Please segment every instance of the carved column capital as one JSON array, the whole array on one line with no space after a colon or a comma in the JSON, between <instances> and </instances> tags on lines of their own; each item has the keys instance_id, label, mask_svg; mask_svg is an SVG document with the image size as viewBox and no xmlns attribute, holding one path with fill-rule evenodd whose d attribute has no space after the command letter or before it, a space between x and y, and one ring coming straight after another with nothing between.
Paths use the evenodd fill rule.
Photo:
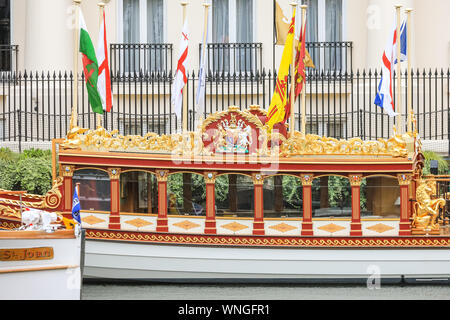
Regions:
<instances>
[{"instance_id":1,"label":"carved column capital","mask_svg":"<svg viewBox=\"0 0 450 320\"><path fill-rule=\"evenodd\" d=\"M167 182L169 171L167 170L156 170L156 175L158 183L159 182Z\"/></svg>"},{"instance_id":2,"label":"carved column capital","mask_svg":"<svg viewBox=\"0 0 450 320\"><path fill-rule=\"evenodd\" d=\"M408 186L412 182L413 176L410 174L399 174L397 175L398 181L400 186Z\"/></svg>"},{"instance_id":3,"label":"carved column capital","mask_svg":"<svg viewBox=\"0 0 450 320\"><path fill-rule=\"evenodd\" d=\"M264 181L264 176L260 173L253 173L252 176L252 178L254 185L263 185Z\"/></svg>"},{"instance_id":4,"label":"carved column capital","mask_svg":"<svg viewBox=\"0 0 450 320\"><path fill-rule=\"evenodd\" d=\"M109 168L108 171L109 176L110 180L118 180L120 178L121 170L120 168Z\"/></svg>"},{"instance_id":5,"label":"carved column capital","mask_svg":"<svg viewBox=\"0 0 450 320\"><path fill-rule=\"evenodd\" d=\"M302 185L303 186L312 186L313 181L314 177L314 175L312 174L301 174L300 177Z\"/></svg>"},{"instance_id":6,"label":"carved column capital","mask_svg":"<svg viewBox=\"0 0 450 320\"><path fill-rule=\"evenodd\" d=\"M75 166L67 165L62 165L61 170L62 168L62 173L63 177L73 177L74 172L75 168Z\"/></svg>"},{"instance_id":7,"label":"carved column capital","mask_svg":"<svg viewBox=\"0 0 450 320\"><path fill-rule=\"evenodd\" d=\"M217 177L217 172L205 172L204 175L205 183L208 184L213 184L215 183L216 175Z\"/></svg>"},{"instance_id":8,"label":"carved column capital","mask_svg":"<svg viewBox=\"0 0 450 320\"><path fill-rule=\"evenodd\" d=\"M361 186L362 180L363 180L363 176L358 174L351 174L347 177L349 177L349 181L351 186L353 187L357 187Z\"/></svg>"}]
</instances>

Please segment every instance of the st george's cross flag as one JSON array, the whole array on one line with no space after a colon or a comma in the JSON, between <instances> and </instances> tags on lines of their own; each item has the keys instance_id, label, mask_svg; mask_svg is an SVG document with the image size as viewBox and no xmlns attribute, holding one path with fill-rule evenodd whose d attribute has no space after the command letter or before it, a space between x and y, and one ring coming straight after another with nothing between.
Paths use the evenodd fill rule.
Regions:
<instances>
[{"instance_id":1,"label":"st george's cross flag","mask_svg":"<svg viewBox=\"0 0 450 320\"><path fill-rule=\"evenodd\" d=\"M100 114L104 114L102 100L98 87L99 73L99 67L98 63L95 49L86 26L84 18L80 9L79 11L79 51L82 55L83 69L89 101L93 112Z\"/></svg>"},{"instance_id":2,"label":"st george's cross flag","mask_svg":"<svg viewBox=\"0 0 450 320\"><path fill-rule=\"evenodd\" d=\"M395 27L388 40L388 43L382 57L382 76L378 88L374 104L382 108L390 117L394 117L398 115L395 111L393 96L393 67L398 62L397 55L397 28ZM401 53L400 62L407 61L407 32L406 21L404 21L401 26L400 33L400 51Z\"/></svg>"},{"instance_id":3,"label":"st george's cross flag","mask_svg":"<svg viewBox=\"0 0 450 320\"><path fill-rule=\"evenodd\" d=\"M178 118L181 118L181 113L183 101L183 89L187 83L186 64L187 57L188 53L188 44L189 40L188 35L188 23L186 18L184 24L182 31L182 34L179 46L179 54L178 58L177 69L173 86L172 91L172 96L171 101L174 108L174 112Z\"/></svg>"},{"instance_id":4,"label":"st george's cross flag","mask_svg":"<svg viewBox=\"0 0 450 320\"><path fill-rule=\"evenodd\" d=\"M97 85L99 93L101 98L102 106L103 111L108 112L112 109L112 99L111 82L109 64L107 48L106 27L106 23L105 12L103 12L103 20L101 24L100 29L97 47L97 51L96 51L99 69L98 73L99 72Z\"/></svg>"}]
</instances>

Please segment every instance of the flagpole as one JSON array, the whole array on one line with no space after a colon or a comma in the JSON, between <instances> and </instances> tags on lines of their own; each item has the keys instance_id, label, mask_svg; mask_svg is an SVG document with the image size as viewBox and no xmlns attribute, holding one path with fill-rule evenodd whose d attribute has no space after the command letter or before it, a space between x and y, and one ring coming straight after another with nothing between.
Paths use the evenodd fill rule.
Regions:
<instances>
[{"instance_id":1,"label":"flagpole","mask_svg":"<svg viewBox=\"0 0 450 320\"><path fill-rule=\"evenodd\" d=\"M187 82L186 85L183 89L182 98L183 96L183 103L182 110L183 108L182 115L182 124L183 132L187 132L187 122L188 118L187 111L188 113L187 106ZM181 2L182 7L183 11L183 26L186 20L186 7L188 4L188 2ZM186 69L186 73L187 75L187 71Z\"/></svg>"},{"instance_id":2,"label":"flagpole","mask_svg":"<svg viewBox=\"0 0 450 320\"><path fill-rule=\"evenodd\" d=\"M103 21L103 15L105 4L104 2L100 2L98 3L99 9L99 30L101 27L101 25ZM96 113L97 123L97 129L102 127L102 119L101 114Z\"/></svg>"},{"instance_id":3,"label":"flagpole","mask_svg":"<svg viewBox=\"0 0 450 320\"><path fill-rule=\"evenodd\" d=\"M410 8L405 9L407 16L407 66L408 86L407 90L408 100L408 132L412 132L412 119L413 115L412 104L412 81L411 58L411 12L414 10Z\"/></svg>"},{"instance_id":4,"label":"flagpole","mask_svg":"<svg viewBox=\"0 0 450 320\"><path fill-rule=\"evenodd\" d=\"M306 132L306 81L306 76L305 79L301 79L304 83L302 87L301 106L302 121L301 122L301 131L305 136ZM305 28L306 28L306 11L308 7L307 5L301 5L302 13L302 36L303 36ZM306 41L303 40L303 44L307 45L306 44ZM306 33L305 36L306 38ZM306 64L305 67L306 69Z\"/></svg>"},{"instance_id":5,"label":"flagpole","mask_svg":"<svg viewBox=\"0 0 450 320\"><path fill-rule=\"evenodd\" d=\"M403 125L402 117L403 113L403 109L401 93L401 38L400 31L401 25L400 27L401 21L400 12L402 5L397 5L395 6L397 13L397 33L396 42L397 48L396 46L397 54L397 103L398 119L398 127L397 129L399 134L402 134L403 130L404 130Z\"/></svg>"},{"instance_id":6,"label":"flagpole","mask_svg":"<svg viewBox=\"0 0 450 320\"><path fill-rule=\"evenodd\" d=\"M212 5L206 2L204 4L203 2L204 10L204 29L203 42L202 42L204 47L202 47L202 55L201 60L203 63L204 65L205 61L206 45L207 32L208 26L208 21L209 7ZM206 115L206 105L204 102L205 107L204 111ZM203 67L203 72L205 72L205 70ZM200 78L199 80L199 86L200 84Z\"/></svg>"},{"instance_id":7,"label":"flagpole","mask_svg":"<svg viewBox=\"0 0 450 320\"><path fill-rule=\"evenodd\" d=\"M292 51L291 74L291 79L290 102L290 137L293 137L295 132L295 111L294 113L295 99L295 54L296 50L295 45L295 30L296 30L295 26L296 24L294 19L293 29L294 27L294 35L292 47ZM292 14L293 20L295 16L295 12L297 5L297 1L296 1L289 3L292 7Z\"/></svg>"},{"instance_id":8,"label":"flagpole","mask_svg":"<svg viewBox=\"0 0 450 320\"><path fill-rule=\"evenodd\" d=\"M77 115L78 101L78 54L79 48L78 50L79 42L79 12L81 0L73 0L75 7L75 26L74 31L73 66L73 76L74 80L73 91L73 101L71 117L70 124L70 129L77 128L77 121L78 113Z\"/></svg>"}]
</instances>

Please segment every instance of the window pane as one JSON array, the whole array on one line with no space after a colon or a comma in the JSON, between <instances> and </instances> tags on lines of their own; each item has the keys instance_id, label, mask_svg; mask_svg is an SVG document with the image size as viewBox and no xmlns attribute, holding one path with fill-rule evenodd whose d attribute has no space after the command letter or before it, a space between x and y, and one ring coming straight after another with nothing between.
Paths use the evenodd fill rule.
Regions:
<instances>
[{"instance_id":1,"label":"window pane","mask_svg":"<svg viewBox=\"0 0 450 320\"><path fill-rule=\"evenodd\" d=\"M361 200L361 217L386 218L400 218L400 188L397 179L381 176L377 177L371 177L364 179L361 185L361 192L360 196Z\"/></svg>"},{"instance_id":2,"label":"window pane","mask_svg":"<svg viewBox=\"0 0 450 320\"><path fill-rule=\"evenodd\" d=\"M123 42L127 44L135 44L140 42L139 27L140 24L139 19L139 0L123 0ZM139 49L133 46L124 46L123 59L124 59L123 63L125 72L138 72L140 68L139 63Z\"/></svg>"},{"instance_id":3,"label":"window pane","mask_svg":"<svg viewBox=\"0 0 450 320\"><path fill-rule=\"evenodd\" d=\"M10 0L1 0L0 3L0 45L4 45L8 46L11 44L10 41ZM13 53L9 47L0 48L0 71L10 71L11 69L12 55Z\"/></svg>"},{"instance_id":4,"label":"window pane","mask_svg":"<svg viewBox=\"0 0 450 320\"><path fill-rule=\"evenodd\" d=\"M229 0L213 0L212 9L212 42L216 44L212 48L212 52L208 51L208 59L210 59L214 71L221 72L229 72L230 66L230 49L223 43L229 43Z\"/></svg>"},{"instance_id":5,"label":"window pane","mask_svg":"<svg viewBox=\"0 0 450 320\"><path fill-rule=\"evenodd\" d=\"M306 37L306 41L309 42L317 42L318 40L318 0L303 0L303 4L309 5L308 6L307 13L306 20L307 18ZM310 50L309 52L314 62L314 58L313 54Z\"/></svg>"},{"instance_id":6,"label":"window pane","mask_svg":"<svg viewBox=\"0 0 450 320\"><path fill-rule=\"evenodd\" d=\"M140 38L139 37L139 23L140 25L139 16L139 0L123 0L123 35L124 43L138 43Z\"/></svg>"},{"instance_id":7,"label":"window pane","mask_svg":"<svg viewBox=\"0 0 450 320\"><path fill-rule=\"evenodd\" d=\"M326 42L342 42L342 0L326 0ZM332 70L340 70L342 65L341 61L342 57L341 48L334 46L330 46L329 50L326 50L325 55L325 64L327 69Z\"/></svg>"},{"instance_id":8,"label":"window pane","mask_svg":"<svg viewBox=\"0 0 450 320\"><path fill-rule=\"evenodd\" d=\"M120 175L120 211L130 213L149 213L158 214L158 189L156 176L154 174L140 171L136 171L132 172L125 172Z\"/></svg>"},{"instance_id":9,"label":"window pane","mask_svg":"<svg viewBox=\"0 0 450 320\"><path fill-rule=\"evenodd\" d=\"M147 42L151 44L160 43L164 43L164 19L163 0L147 0ZM146 63L149 65L144 69L152 71L162 70L165 65L165 60L164 49L156 47L151 47L149 52L147 52L148 57Z\"/></svg>"},{"instance_id":10,"label":"window pane","mask_svg":"<svg viewBox=\"0 0 450 320\"><path fill-rule=\"evenodd\" d=\"M302 186L301 181L298 177L281 175L267 178L264 181L263 189L264 193L263 195L264 205L264 217L269 218L292 217L301 217L303 214L303 209L302 205L303 201L302 194Z\"/></svg>"},{"instance_id":11,"label":"window pane","mask_svg":"<svg viewBox=\"0 0 450 320\"><path fill-rule=\"evenodd\" d=\"M82 169L75 172L73 176L73 190L78 182L80 183L79 190L79 196L81 208L84 211L110 211L110 182L109 175L103 171L92 169Z\"/></svg>"},{"instance_id":12,"label":"window pane","mask_svg":"<svg viewBox=\"0 0 450 320\"><path fill-rule=\"evenodd\" d=\"M326 176L317 178L313 181L312 192L313 217L317 218L330 217L351 217L352 210L351 207L351 187L348 179L346 178L335 176Z\"/></svg>"},{"instance_id":13,"label":"window pane","mask_svg":"<svg viewBox=\"0 0 450 320\"><path fill-rule=\"evenodd\" d=\"M254 188L252 179L250 177L242 175L231 174L229 175L223 175L216 178L215 187L216 216L253 217L254 215Z\"/></svg>"},{"instance_id":14,"label":"window pane","mask_svg":"<svg viewBox=\"0 0 450 320\"><path fill-rule=\"evenodd\" d=\"M245 43L249 43L253 41L253 0L236 0L236 9L237 31L237 37L236 35L237 42Z\"/></svg>"},{"instance_id":15,"label":"window pane","mask_svg":"<svg viewBox=\"0 0 450 320\"><path fill-rule=\"evenodd\" d=\"M206 209L206 187L204 177L198 174L186 173L177 173L168 176L168 215L188 215L205 216L206 214L205 207Z\"/></svg>"},{"instance_id":16,"label":"window pane","mask_svg":"<svg viewBox=\"0 0 450 320\"><path fill-rule=\"evenodd\" d=\"M229 43L229 0L213 0L212 9L213 7L213 16L212 27L213 31L212 36L212 41L216 43Z\"/></svg>"}]
</instances>

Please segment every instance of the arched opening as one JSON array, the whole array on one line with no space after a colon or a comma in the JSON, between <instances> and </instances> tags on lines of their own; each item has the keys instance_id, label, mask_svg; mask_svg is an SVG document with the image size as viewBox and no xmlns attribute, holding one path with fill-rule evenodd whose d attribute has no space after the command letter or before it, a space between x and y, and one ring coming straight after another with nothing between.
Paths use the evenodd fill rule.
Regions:
<instances>
[{"instance_id":1,"label":"arched opening","mask_svg":"<svg viewBox=\"0 0 450 320\"><path fill-rule=\"evenodd\" d=\"M130 171L124 172L120 175L120 211L126 213L137 213L158 214L158 188L156 175L153 173L142 171Z\"/></svg>"},{"instance_id":2,"label":"arched opening","mask_svg":"<svg viewBox=\"0 0 450 320\"><path fill-rule=\"evenodd\" d=\"M74 190L77 183L79 183L79 190L78 194L80 202L81 208L84 211L101 211L110 212L111 197L110 186L110 181L108 173L104 171L96 169L81 169L76 171L75 171L72 179L73 189Z\"/></svg>"},{"instance_id":3,"label":"arched opening","mask_svg":"<svg viewBox=\"0 0 450 320\"><path fill-rule=\"evenodd\" d=\"M315 178L312 185L312 218L348 218L352 216L351 199L352 199L351 186L349 180L345 177L330 175Z\"/></svg>"},{"instance_id":4,"label":"arched opening","mask_svg":"<svg viewBox=\"0 0 450 320\"><path fill-rule=\"evenodd\" d=\"M241 217L254 218L254 187L252 179L248 176L239 174L225 174L217 177L215 181L215 192L216 216L229 217Z\"/></svg>"},{"instance_id":5,"label":"arched opening","mask_svg":"<svg viewBox=\"0 0 450 320\"><path fill-rule=\"evenodd\" d=\"M267 177L264 181L263 189L264 211L264 217L267 218L296 217L302 217L303 213L302 182L300 178L288 175L274 175L276 176Z\"/></svg>"},{"instance_id":6,"label":"arched opening","mask_svg":"<svg viewBox=\"0 0 450 320\"><path fill-rule=\"evenodd\" d=\"M206 187L203 175L192 173L181 172L183 173L176 173L168 175L168 189L167 193L168 205L168 215L181 215L206 216Z\"/></svg>"},{"instance_id":7,"label":"arched opening","mask_svg":"<svg viewBox=\"0 0 450 320\"><path fill-rule=\"evenodd\" d=\"M361 218L400 218L400 188L397 177L381 176L371 176L363 179L361 186Z\"/></svg>"}]
</instances>

